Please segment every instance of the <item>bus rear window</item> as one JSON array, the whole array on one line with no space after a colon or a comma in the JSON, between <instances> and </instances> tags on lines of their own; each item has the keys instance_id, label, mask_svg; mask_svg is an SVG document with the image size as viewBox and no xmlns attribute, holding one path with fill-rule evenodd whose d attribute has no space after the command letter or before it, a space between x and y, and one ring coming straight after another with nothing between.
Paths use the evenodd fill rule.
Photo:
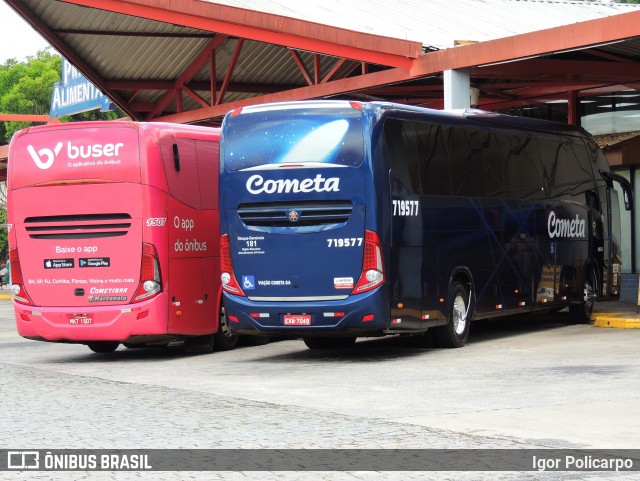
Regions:
<instances>
[{"instance_id":1,"label":"bus rear window","mask_svg":"<svg viewBox=\"0 0 640 481\"><path fill-rule=\"evenodd\" d=\"M222 142L223 160L226 170L231 171L272 168L285 165L314 166L359 166L364 159L364 142L361 111L350 107L346 103L345 107L288 109L243 112L226 118Z\"/></svg>"}]
</instances>

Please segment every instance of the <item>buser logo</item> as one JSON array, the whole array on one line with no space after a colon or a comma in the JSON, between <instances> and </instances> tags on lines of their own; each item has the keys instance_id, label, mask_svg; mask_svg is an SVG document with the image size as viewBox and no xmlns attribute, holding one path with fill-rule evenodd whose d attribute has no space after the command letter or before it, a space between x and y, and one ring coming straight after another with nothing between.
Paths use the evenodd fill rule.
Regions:
<instances>
[{"instance_id":1,"label":"buser logo","mask_svg":"<svg viewBox=\"0 0 640 481\"><path fill-rule=\"evenodd\" d=\"M118 143L114 144L110 143L105 144L73 145L72 142L67 142L67 155L69 160L74 160L78 158L87 159L89 158L112 157L120 155L120 149L124 147L124 143ZM46 148L42 148L36 152L32 144L27 146L27 150L38 168L45 170L49 168L53 165L55 159L61 151L63 147L63 142L58 142L53 150Z\"/></svg>"},{"instance_id":2,"label":"buser logo","mask_svg":"<svg viewBox=\"0 0 640 481\"><path fill-rule=\"evenodd\" d=\"M52 166L56 156L58 155L61 150L63 146L63 142L58 142L55 147L53 151L47 148L42 148L37 153L32 145L28 145L27 149L30 155L38 168L45 170Z\"/></svg>"}]
</instances>

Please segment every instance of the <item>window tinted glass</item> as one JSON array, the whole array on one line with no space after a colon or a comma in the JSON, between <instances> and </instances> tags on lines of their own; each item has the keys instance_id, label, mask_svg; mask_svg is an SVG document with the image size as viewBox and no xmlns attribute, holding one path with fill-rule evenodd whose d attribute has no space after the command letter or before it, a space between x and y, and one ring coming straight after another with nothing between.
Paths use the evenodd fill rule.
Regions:
<instances>
[{"instance_id":1,"label":"window tinted glass","mask_svg":"<svg viewBox=\"0 0 640 481\"><path fill-rule=\"evenodd\" d=\"M570 139L564 140L542 139L540 143L540 149L544 180L548 197L569 196L581 194L590 189L594 189L593 170L591 163L591 159L586 147L583 143Z\"/></svg>"},{"instance_id":2,"label":"window tinted glass","mask_svg":"<svg viewBox=\"0 0 640 481\"><path fill-rule=\"evenodd\" d=\"M532 138L530 134L516 132L508 135L509 141L509 149L507 163L507 173L510 192L509 196L514 198L535 199L543 199L545 195L543 188L543 182L542 167L538 155L539 150L538 141Z\"/></svg>"},{"instance_id":3,"label":"window tinted glass","mask_svg":"<svg viewBox=\"0 0 640 481\"><path fill-rule=\"evenodd\" d=\"M364 148L362 118L362 112L345 104L345 108L288 108L243 112L225 119L223 138L223 159L225 167L228 171L256 168L270 164L280 164L321 163L354 166L360 165L364 157Z\"/></svg>"}]
</instances>

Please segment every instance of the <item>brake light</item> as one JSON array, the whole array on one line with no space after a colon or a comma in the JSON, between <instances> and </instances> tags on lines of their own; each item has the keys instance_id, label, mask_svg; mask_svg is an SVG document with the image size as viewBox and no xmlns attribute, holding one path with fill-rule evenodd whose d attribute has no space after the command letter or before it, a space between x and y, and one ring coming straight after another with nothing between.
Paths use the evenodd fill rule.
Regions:
<instances>
[{"instance_id":1,"label":"brake light","mask_svg":"<svg viewBox=\"0 0 640 481\"><path fill-rule=\"evenodd\" d=\"M14 300L22 304L30 305L34 305L24 287L24 283L17 249L13 247L10 251L11 284L12 283L11 288Z\"/></svg>"},{"instance_id":2,"label":"brake light","mask_svg":"<svg viewBox=\"0 0 640 481\"><path fill-rule=\"evenodd\" d=\"M133 298L131 303L139 302L153 298L162 291L162 283L159 260L156 248L151 244L143 243L141 268L140 271L140 280L139 285Z\"/></svg>"},{"instance_id":3,"label":"brake light","mask_svg":"<svg viewBox=\"0 0 640 481\"><path fill-rule=\"evenodd\" d=\"M245 295L237 281L234 273L229 240L228 234L221 235L221 276L222 288L229 293L240 296L245 296Z\"/></svg>"},{"instance_id":4,"label":"brake light","mask_svg":"<svg viewBox=\"0 0 640 481\"><path fill-rule=\"evenodd\" d=\"M365 233L365 237L363 261L361 275L352 293L353 294L359 294L373 289L379 286L385 281L383 260L381 243L376 233L368 230Z\"/></svg>"}]
</instances>

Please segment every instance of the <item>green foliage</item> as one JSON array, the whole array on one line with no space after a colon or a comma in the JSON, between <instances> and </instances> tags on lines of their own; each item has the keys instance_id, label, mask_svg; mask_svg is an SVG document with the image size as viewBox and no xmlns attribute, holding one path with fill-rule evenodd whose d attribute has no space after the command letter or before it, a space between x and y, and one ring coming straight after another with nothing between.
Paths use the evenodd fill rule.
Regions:
<instances>
[{"instance_id":1,"label":"green foliage","mask_svg":"<svg viewBox=\"0 0 640 481\"><path fill-rule=\"evenodd\" d=\"M19 62L15 59L8 59L0 68L0 113L13 114L49 115L52 91L54 83L61 81L61 70L62 58L57 54L51 52L48 48L40 51L34 56L27 57L26 62ZM86 120L112 120L126 115L118 108L115 112L101 112L97 110L61 118L62 122ZM0 122L0 144L8 144L14 133L32 124L27 122Z\"/></svg>"}]
</instances>

